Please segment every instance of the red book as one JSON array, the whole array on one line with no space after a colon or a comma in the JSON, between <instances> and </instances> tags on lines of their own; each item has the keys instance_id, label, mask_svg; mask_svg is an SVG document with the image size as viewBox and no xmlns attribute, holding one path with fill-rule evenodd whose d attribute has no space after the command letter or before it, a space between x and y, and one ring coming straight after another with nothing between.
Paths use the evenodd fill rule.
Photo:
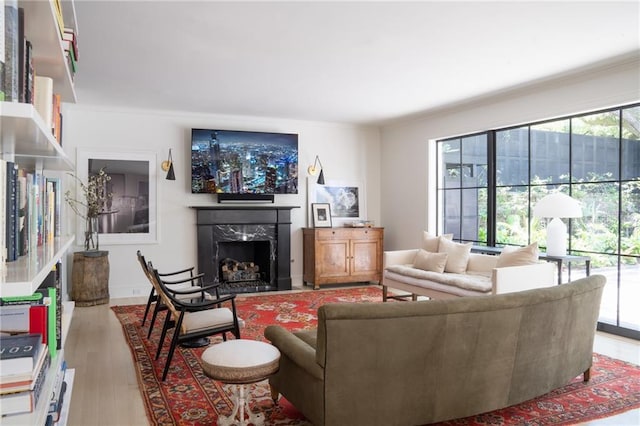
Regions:
<instances>
[{"instance_id":1,"label":"red book","mask_svg":"<svg viewBox=\"0 0 640 426\"><path fill-rule=\"evenodd\" d=\"M47 322L48 314L46 305L32 305L29 310L30 326L29 333L34 334L42 334L42 343L46 344L48 340L47 337L48 333Z\"/></svg>"}]
</instances>

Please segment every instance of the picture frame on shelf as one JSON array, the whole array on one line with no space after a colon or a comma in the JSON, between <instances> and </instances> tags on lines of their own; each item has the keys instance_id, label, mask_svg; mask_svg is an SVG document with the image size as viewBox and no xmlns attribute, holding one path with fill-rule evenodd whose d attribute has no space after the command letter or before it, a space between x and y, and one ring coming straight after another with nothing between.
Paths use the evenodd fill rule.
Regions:
<instances>
[{"instance_id":1,"label":"picture frame on shelf","mask_svg":"<svg viewBox=\"0 0 640 426\"><path fill-rule=\"evenodd\" d=\"M330 204L326 203L312 203L312 208L313 228L332 228L331 209Z\"/></svg>"},{"instance_id":2,"label":"picture frame on shelf","mask_svg":"<svg viewBox=\"0 0 640 426\"><path fill-rule=\"evenodd\" d=\"M311 204L316 203L327 203L330 205L331 215L333 224L347 226L354 222L366 220L366 204L364 186L362 182L357 181L327 180L325 185L320 185L311 180L307 180L307 186L308 196Z\"/></svg>"},{"instance_id":3,"label":"picture frame on shelf","mask_svg":"<svg viewBox=\"0 0 640 426\"><path fill-rule=\"evenodd\" d=\"M99 240L101 245L120 244L145 244L158 242L156 173L157 167L156 153L148 151L111 151L84 149L78 149L77 156L77 171L76 175L81 182L87 182L88 174L93 174L104 168L106 173L111 177L109 184L112 197L108 213L101 216L99 222ZM83 220L78 220L77 244L83 244L84 226Z\"/></svg>"}]
</instances>

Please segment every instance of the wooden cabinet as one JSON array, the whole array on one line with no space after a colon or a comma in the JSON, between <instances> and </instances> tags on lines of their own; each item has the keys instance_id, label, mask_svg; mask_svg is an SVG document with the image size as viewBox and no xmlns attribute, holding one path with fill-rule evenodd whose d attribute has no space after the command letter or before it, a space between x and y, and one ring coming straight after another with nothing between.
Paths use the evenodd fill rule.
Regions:
<instances>
[{"instance_id":1,"label":"wooden cabinet","mask_svg":"<svg viewBox=\"0 0 640 426\"><path fill-rule=\"evenodd\" d=\"M381 281L382 274L383 228L303 228L303 254L304 258L303 271L303 280L305 284L312 282L316 290L323 284Z\"/></svg>"}]
</instances>

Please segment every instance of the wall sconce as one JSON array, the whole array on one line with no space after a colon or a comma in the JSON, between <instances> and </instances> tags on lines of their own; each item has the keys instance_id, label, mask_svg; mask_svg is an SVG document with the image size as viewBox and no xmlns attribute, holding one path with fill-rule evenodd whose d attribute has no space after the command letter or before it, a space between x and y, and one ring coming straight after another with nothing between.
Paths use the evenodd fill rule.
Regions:
<instances>
[{"instance_id":1,"label":"wall sconce","mask_svg":"<svg viewBox=\"0 0 640 426\"><path fill-rule=\"evenodd\" d=\"M171 148L169 151L169 155L167 160L162 162L161 166L162 170L167 172L166 179L167 180L175 180L175 175L173 166Z\"/></svg>"},{"instance_id":2,"label":"wall sconce","mask_svg":"<svg viewBox=\"0 0 640 426\"><path fill-rule=\"evenodd\" d=\"M308 174L312 176L315 176L318 172L319 169L320 171L317 181L317 184L324 185L325 183L323 171L323 167L319 159L319 155L316 155L315 159L314 164L308 167ZM319 167L316 166L319 165Z\"/></svg>"},{"instance_id":3,"label":"wall sconce","mask_svg":"<svg viewBox=\"0 0 640 426\"><path fill-rule=\"evenodd\" d=\"M533 213L535 217L549 218L553 218L547 225L546 231L547 235L546 248L547 246L547 255L554 256L565 256L567 243L567 227L560 218L575 218L582 217L582 209L579 201L565 194L558 192L545 196L534 206Z\"/></svg>"}]
</instances>

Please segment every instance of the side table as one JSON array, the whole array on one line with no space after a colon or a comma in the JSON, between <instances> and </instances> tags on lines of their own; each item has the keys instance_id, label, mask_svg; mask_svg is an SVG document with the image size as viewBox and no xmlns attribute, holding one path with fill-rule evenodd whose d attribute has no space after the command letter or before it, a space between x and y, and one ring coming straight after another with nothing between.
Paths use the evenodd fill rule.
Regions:
<instances>
[{"instance_id":1,"label":"side table","mask_svg":"<svg viewBox=\"0 0 640 426\"><path fill-rule=\"evenodd\" d=\"M245 385L262 381L279 370L280 352L276 347L265 342L242 339L225 341L211 346L202 353L202 364L204 372L207 376L222 383L235 385L234 392L234 409L230 416L219 415L217 425L222 426L229 426L235 424L237 415L238 426L244 426L251 424L258 426L264 424L264 413L253 413L250 408L250 395L245 388ZM245 410L248 416L245 420Z\"/></svg>"},{"instance_id":2,"label":"side table","mask_svg":"<svg viewBox=\"0 0 640 426\"><path fill-rule=\"evenodd\" d=\"M539 253L539 259L540 259L557 263L558 277L558 284L562 284L562 269L563 263L569 264L575 262L585 262L586 276L590 275L590 256L572 255L556 256L548 255L545 253Z\"/></svg>"}]
</instances>

